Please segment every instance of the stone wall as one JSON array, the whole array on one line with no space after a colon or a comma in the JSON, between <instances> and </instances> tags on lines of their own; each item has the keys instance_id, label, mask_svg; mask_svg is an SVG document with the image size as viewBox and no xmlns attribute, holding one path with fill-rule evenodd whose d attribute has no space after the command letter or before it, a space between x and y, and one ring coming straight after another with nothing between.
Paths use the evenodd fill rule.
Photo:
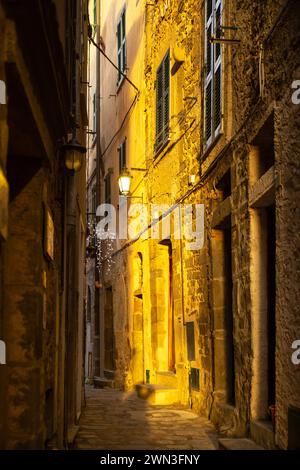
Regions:
<instances>
[{"instance_id":1,"label":"stone wall","mask_svg":"<svg viewBox=\"0 0 300 470\"><path fill-rule=\"evenodd\" d=\"M7 87L7 103L0 108L0 166L6 176L9 187L9 201L0 191L1 205L7 204L8 218L8 234L5 240L0 239L0 338L5 341L7 349L7 364L0 367L1 418L0 449L43 449L51 442L51 446L63 448L74 431L67 435L66 428L74 426L80 415L83 396L83 337L85 226L85 168L83 163L81 175L67 177L64 166L64 156L60 150L70 128L69 85L65 75L70 72L65 62L59 33L63 34L66 25L63 4L57 13L53 5L44 3L40 9L20 3L13 9L8 1L0 4L0 34L2 46L0 56L0 80L5 79ZM34 33L40 45L39 50L32 51L32 24L41 26L47 16L47 28L35 28ZM85 72L83 63L77 77L78 91L84 92ZM75 326L67 338L70 317ZM79 131L77 137L84 143L85 131ZM74 213L70 213L70 207L66 207L72 196ZM81 37L78 33L81 53L85 53ZM67 251L71 252L71 262L67 263ZM63 24L62 30L58 30L58 23ZM49 89L49 83L57 84ZM81 115L75 119L81 123ZM64 419L69 411L68 422Z\"/></svg>"},{"instance_id":2,"label":"stone wall","mask_svg":"<svg viewBox=\"0 0 300 470\"><path fill-rule=\"evenodd\" d=\"M204 44L203 39L204 9L197 1L159 1L145 7L144 60L140 65L144 72L145 84L142 88L136 111L144 113L146 174L142 181L133 178L148 204L200 203L205 205L205 228L204 245L200 250L188 251L186 238L180 243L171 232L160 245L156 240L139 240L118 252L110 279L116 296L122 292L122 300L115 301L117 361L118 382L129 371L122 383L131 388L140 377L141 361L133 356L140 348L141 337L138 316L141 306L140 300L134 300L134 258L142 252L144 281L143 288L144 353L143 370L150 370L150 380L155 382L157 372L168 368L164 340L168 262L162 253L168 242L172 245L175 364L176 378L182 404L190 402L195 410L211 418L226 436L259 438L253 431L253 423L264 420L270 437L259 443L270 447L274 446L274 436L268 410L268 375L266 336L267 286L273 276L267 270L269 251L264 219L271 205L276 205L276 284L269 302L276 297L276 408L275 441L280 448L288 447L287 409L290 404L299 408L299 380L298 367L291 364L291 344L299 335L299 323L297 319L299 230L297 220L298 208L299 138L298 106L291 104L291 82L299 78L299 19L297 2L274 1L258 2L242 1L224 2L223 23L228 26L237 25L237 31L226 30L225 37L239 39L239 43L223 45L223 121L222 132L210 148L206 148L203 133L204 124L203 89ZM168 50L171 58L170 111L170 140L160 152L154 152L155 135L156 71ZM188 361L186 338L186 321L195 323L195 360ZM200 370L200 389L189 391L188 370L190 366ZM133 135L142 144L133 121L129 121L123 133ZM182 53L182 62L174 63L174 49ZM129 150L129 163L134 166L134 150ZM196 175L195 183L189 184L189 175Z\"/></svg>"},{"instance_id":3,"label":"stone wall","mask_svg":"<svg viewBox=\"0 0 300 470\"><path fill-rule=\"evenodd\" d=\"M295 10L300 9L296 2L270 2L253 4L253 2L236 2L236 19L238 26L248 31L237 50L233 60L235 127L237 132L241 124L246 121L244 129L238 134L235 147L236 188L237 202L243 212L237 213L238 233L244 239L239 245L238 261L242 259L241 254L246 253L245 276L244 288L239 291L238 301L245 300L240 311L246 312L244 326L248 325L246 331L237 330L246 338L250 328L251 314L255 315L255 307L249 297L249 265L253 240L250 236L247 208L247 200L251 183L251 169L255 163L254 158L245 144L251 143L270 115L274 112L274 136L270 127L268 138L274 141L276 225L276 299L276 442L280 447L287 447L287 409L289 405L299 406L297 387L297 367L291 364L291 344L299 334L299 324L295 308L298 303L296 253L299 249L298 228L295 215L298 209L297 182L299 170L297 155L299 143L297 108L291 101L291 82L299 77L299 15L295 15ZM258 80L259 72L259 51L261 43L264 51L264 64L265 84L260 97ZM251 367L251 359L259 354L257 350L245 356L245 345L241 350L244 357L245 371ZM236 348L243 344L240 337L236 342ZM289 239L288 252L283 248ZM290 252L291 246L294 247L294 256ZM243 214L245 219L244 228L242 224ZM295 289L293 293L287 294L291 290ZM238 79L243 74L243 80ZM291 145L295 151L290 151ZM292 217L294 222L288 222Z\"/></svg>"}]
</instances>

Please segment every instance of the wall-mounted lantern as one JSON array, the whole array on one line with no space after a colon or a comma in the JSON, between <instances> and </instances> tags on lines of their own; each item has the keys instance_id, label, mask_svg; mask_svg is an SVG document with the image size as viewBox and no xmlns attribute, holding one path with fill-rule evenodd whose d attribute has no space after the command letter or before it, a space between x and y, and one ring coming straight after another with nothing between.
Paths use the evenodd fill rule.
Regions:
<instances>
[{"instance_id":1,"label":"wall-mounted lantern","mask_svg":"<svg viewBox=\"0 0 300 470\"><path fill-rule=\"evenodd\" d=\"M143 196L135 196L129 197L132 177L129 170L126 168L124 168L120 174L118 181L120 193L121 195L126 197L129 199L142 199L143 201ZM133 171L144 172L148 171L144 168L136 168L132 167L130 170Z\"/></svg>"},{"instance_id":2,"label":"wall-mounted lantern","mask_svg":"<svg viewBox=\"0 0 300 470\"><path fill-rule=\"evenodd\" d=\"M86 148L79 143L74 135L73 135L72 139L61 147L64 153L65 163L66 168L71 171L76 172L80 171L83 161L83 156L86 152Z\"/></svg>"},{"instance_id":3,"label":"wall-mounted lantern","mask_svg":"<svg viewBox=\"0 0 300 470\"><path fill-rule=\"evenodd\" d=\"M118 180L119 188L121 195L126 196L128 196L130 192L131 180L132 177L127 169L124 169L121 173Z\"/></svg>"}]
</instances>

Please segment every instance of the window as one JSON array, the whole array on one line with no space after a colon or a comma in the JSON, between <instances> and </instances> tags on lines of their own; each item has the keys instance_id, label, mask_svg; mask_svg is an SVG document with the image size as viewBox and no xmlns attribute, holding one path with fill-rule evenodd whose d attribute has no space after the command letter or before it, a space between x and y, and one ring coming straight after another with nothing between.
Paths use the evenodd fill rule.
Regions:
<instances>
[{"instance_id":1,"label":"window","mask_svg":"<svg viewBox=\"0 0 300 470\"><path fill-rule=\"evenodd\" d=\"M93 132L96 132L97 120L97 112L96 99L96 95L94 92L93 99Z\"/></svg>"},{"instance_id":2,"label":"window","mask_svg":"<svg viewBox=\"0 0 300 470\"><path fill-rule=\"evenodd\" d=\"M110 204L111 202L111 173L108 173L105 177L104 183L105 197L105 202L106 204Z\"/></svg>"},{"instance_id":3,"label":"window","mask_svg":"<svg viewBox=\"0 0 300 470\"><path fill-rule=\"evenodd\" d=\"M192 366L190 373L190 377L191 389L197 391L201 390L200 389L200 370L197 368L193 368Z\"/></svg>"},{"instance_id":4,"label":"window","mask_svg":"<svg viewBox=\"0 0 300 470\"><path fill-rule=\"evenodd\" d=\"M88 286L88 290L87 305L87 311L86 309L87 317L87 322L91 322L91 301L92 303L91 296L91 290L90 286Z\"/></svg>"},{"instance_id":5,"label":"window","mask_svg":"<svg viewBox=\"0 0 300 470\"><path fill-rule=\"evenodd\" d=\"M114 326L114 321L113 298L113 294L112 287L110 287L105 289L104 304L104 368L107 370L115 370L115 349Z\"/></svg>"},{"instance_id":6,"label":"window","mask_svg":"<svg viewBox=\"0 0 300 470\"><path fill-rule=\"evenodd\" d=\"M92 214L96 214L97 206L97 189L96 184L95 184L92 189L92 205L91 203Z\"/></svg>"},{"instance_id":7,"label":"window","mask_svg":"<svg viewBox=\"0 0 300 470\"><path fill-rule=\"evenodd\" d=\"M206 145L209 145L217 136L221 132L222 109L222 60L221 45L218 43L210 43L211 36L220 37L220 32L222 9L222 0L206 0L205 23L205 86L204 84L205 106L204 135Z\"/></svg>"},{"instance_id":8,"label":"window","mask_svg":"<svg viewBox=\"0 0 300 470\"><path fill-rule=\"evenodd\" d=\"M126 167L126 139L123 140L125 141L123 141L118 149L119 153L119 172L121 173Z\"/></svg>"},{"instance_id":9,"label":"window","mask_svg":"<svg viewBox=\"0 0 300 470\"><path fill-rule=\"evenodd\" d=\"M155 151L158 151L168 140L169 136L170 92L170 55L168 51L157 71L156 82L156 134Z\"/></svg>"},{"instance_id":10,"label":"window","mask_svg":"<svg viewBox=\"0 0 300 470\"><path fill-rule=\"evenodd\" d=\"M124 74L126 70L126 10L124 9L120 17L117 28L117 32L118 54L118 66L119 70L118 75L118 85L122 80L123 76L120 72L121 70Z\"/></svg>"},{"instance_id":11,"label":"window","mask_svg":"<svg viewBox=\"0 0 300 470\"><path fill-rule=\"evenodd\" d=\"M97 23L97 0L94 0L93 12L94 20L94 25L98 24Z\"/></svg>"},{"instance_id":12,"label":"window","mask_svg":"<svg viewBox=\"0 0 300 470\"><path fill-rule=\"evenodd\" d=\"M187 345L187 352L188 360L190 361L194 361L195 359L195 337L194 326L194 322L187 322L186 325Z\"/></svg>"}]
</instances>

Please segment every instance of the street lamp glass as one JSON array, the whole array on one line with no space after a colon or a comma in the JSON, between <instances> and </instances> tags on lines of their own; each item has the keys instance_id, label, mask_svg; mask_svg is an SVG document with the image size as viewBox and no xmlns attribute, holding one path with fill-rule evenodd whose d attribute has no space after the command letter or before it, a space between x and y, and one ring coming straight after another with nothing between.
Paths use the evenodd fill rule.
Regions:
<instances>
[{"instance_id":1,"label":"street lamp glass","mask_svg":"<svg viewBox=\"0 0 300 470\"><path fill-rule=\"evenodd\" d=\"M125 196L129 195L131 182L131 177L128 171L126 170L125 169L119 177L119 182L118 180L119 185L120 193Z\"/></svg>"},{"instance_id":2,"label":"street lamp glass","mask_svg":"<svg viewBox=\"0 0 300 470\"><path fill-rule=\"evenodd\" d=\"M80 170L82 165L82 154L76 150L72 149L67 151L65 155L65 164L67 169L75 172Z\"/></svg>"},{"instance_id":3,"label":"street lamp glass","mask_svg":"<svg viewBox=\"0 0 300 470\"><path fill-rule=\"evenodd\" d=\"M63 146L64 155L65 159L65 165L67 169L71 171L76 172L80 171L83 161L83 156L86 152L86 148L83 146L79 144L79 143L74 136L68 143Z\"/></svg>"}]
</instances>

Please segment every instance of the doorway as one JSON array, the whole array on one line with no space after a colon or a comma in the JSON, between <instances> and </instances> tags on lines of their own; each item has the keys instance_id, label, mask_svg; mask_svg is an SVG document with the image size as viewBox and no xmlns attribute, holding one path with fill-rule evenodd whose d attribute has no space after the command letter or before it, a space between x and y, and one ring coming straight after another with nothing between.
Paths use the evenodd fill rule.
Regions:
<instances>
[{"instance_id":1,"label":"doorway","mask_svg":"<svg viewBox=\"0 0 300 470\"><path fill-rule=\"evenodd\" d=\"M268 379L268 396L267 400L268 404L268 414L270 417L269 408L275 405L275 385L276 381L275 370L275 348L276 334L275 321L276 295L275 297L276 289L276 246L275 223L275 206L274 204L266 208L267 251L267 264L266 268L267 274L267 332L268 356L267 362L268 372L267 381Z\"/></svg>"},{"instance_id":2,"label":"doorway","mask_svg":"<svg viewBox=\"0 0 300 470\"><path fill-rule=\"evenodd\" d=\"M173 259L172 246L171 242L167 245L168 249L168 289L169 293L168 312L168 361L169 371L175 371L175 353L174 330L174 315L173 292Z\"/></svg>"},{"instance_id":3,"label":"doorway","mask_svg":"<svg viewBox=\"0 0 300 470\"><path fill-rule=\"evenodd\" d=\"M109 370L111 371L115 369L114 360L114 335L113 312L113 296L112 287L105 288L105 297L104 320L104 366L105 370Z\"/></svg>"},{"instance_id":4,"label":"doorway","mask_svg":"<svg viewBox=\"0 0 300 470\"><path fill-rule=\"evenodd\" d=\"M164 367L160 366L160 370L175 372L175 352L174 329L174 311L173 288L173 255L172 244L169 238L159 242L159 252L158 265L165 268L161 272L162 277L164 294L162 298L164 304L158 306L159 310L162 315L162 320L160 325L159 338L162 338L159 350L164 350L165 358L161 361L159 357L159 363L163 364Z\"/></svg>"},{"instance_id":5,"label":"doorway","mask_svg":"<svg viewBox=\"0 0 300 470\"><path fill-rule=\"evenodd\" d=\"M254 354L253 359L252 412L252 420L264 420L271 419L271 414L275 404L276 382L275 356L276 342L276 237L275 204L265 207L256 209L251 211L252 240L251 271L251 288L252 308L253 312L252 319L252 338Z\"/></svg>"}]
</instances>

